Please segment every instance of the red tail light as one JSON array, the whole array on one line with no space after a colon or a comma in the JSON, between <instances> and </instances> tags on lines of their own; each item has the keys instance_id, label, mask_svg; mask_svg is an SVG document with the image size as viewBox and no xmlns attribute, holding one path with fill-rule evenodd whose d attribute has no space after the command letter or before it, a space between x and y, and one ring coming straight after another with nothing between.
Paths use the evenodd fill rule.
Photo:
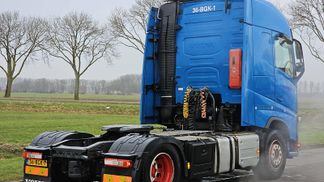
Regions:
<instances>
[{"instance_id":1,"label":"red tail light","mask_svg":"<svg viewBox=\"0 0 324 182\"><path fill-rule=\"evenodd\" d=\"M242 50L240 49L231 49L230 51L229 70L229 87L232 89L239 89L241 88L242 80Z\"/></svg>"},{"instance_id":2,"label":"red tail light","mask_svg":"<svg viewBox=\"0 0 324 182\"><path fill-rule=\"evenodd\" d=\"M24 151L23 154L23 158L26 159L42 159L43 155L42 157L42 153L36 152L32 152Z\"/></svg>"},{"instance_id":3,"label":"red tail light","mask_svg":"<svg viewBox=\"0 0 324 182\"><path fill-rule=\"evenodd\" d=\"M115 167L124 168L131 168L132 166L132 161L130 160L121 159L111 158L105 158L104 161L105 166Z\"/></svg>"}]
</instances>

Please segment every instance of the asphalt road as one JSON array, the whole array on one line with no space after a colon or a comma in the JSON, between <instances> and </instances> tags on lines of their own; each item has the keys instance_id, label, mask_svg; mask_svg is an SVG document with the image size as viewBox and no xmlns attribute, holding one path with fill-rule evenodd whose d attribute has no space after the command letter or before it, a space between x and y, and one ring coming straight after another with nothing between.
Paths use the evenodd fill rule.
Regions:
<instances>
[{"instance_id":1,"label":"asphalt road","mask_svg":"<svg viewBox=\"0 0 324 182\"><path fill-rule=\"evenodd\" d=\"M315 149L305 150L301 151L299 156L298 157L291 160L288 160L287 163L285 171L281 179L272 181L266 181L269 182L285 182L289 181L298 182L324 182L324 148L318 148L320 149ZM261 180L255 179L252 177L249 178L241 181L248 182L261 182Z\"/></svg>"},{"instance_id":2,"label":"asphalt road","mask_svg":"<svg viewBox=\"0 0 324 182\"><path fill-rule=\"evenodd\" d=\"M324 148L318 148L315 149L302 150L297 158L287 160L286 168L283 175L281 179L269 181L263 181L254 177L252 172L247 174L241 173L249 177L242 177L238 179L234 179L230 177L225 182L324 182ZM223 176L224 177L212 179L206 179L201 182L215 182L222 181L227 178Z\"/></svg>"}]
</instances>

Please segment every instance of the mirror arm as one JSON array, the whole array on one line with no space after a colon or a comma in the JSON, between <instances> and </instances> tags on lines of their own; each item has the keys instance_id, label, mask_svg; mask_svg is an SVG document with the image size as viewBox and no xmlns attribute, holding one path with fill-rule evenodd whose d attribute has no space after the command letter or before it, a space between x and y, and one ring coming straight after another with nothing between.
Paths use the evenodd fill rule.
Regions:
<instances>
[{"instance_id":1,"label":"mirror arm","mask_svg":"<svg viewBox=\"0 0 324 182\"><path fill-rule=\"evenodd\" d=\"M283 40L289 44L292 44L294 40L293 38L292 40L285 35L286 34L280 33L276 36L283 39L285 39Z\"/></svg>"}]
</instances>

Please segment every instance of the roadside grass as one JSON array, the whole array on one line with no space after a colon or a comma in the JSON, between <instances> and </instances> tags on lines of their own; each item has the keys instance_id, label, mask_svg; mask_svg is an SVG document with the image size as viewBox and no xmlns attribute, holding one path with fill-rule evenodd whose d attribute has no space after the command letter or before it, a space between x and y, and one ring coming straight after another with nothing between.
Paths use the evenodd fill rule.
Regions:
<instances>
[{"instance_id":1,"label":"roadside grass","mask_svg":"<svg viewBox=\"0 0 324 182\"><path fill-rule=\"evenodd\" d=\"M95 114L103 114L126 115L139 115L139 104L121 103L123 102L117 103L103 102L99 103L93 102L63 102L41 101L29 101L7 100L0 100L0 112L31 112L36 113L40 112L61 113L72 113Z\"/></svg>"},{"instance_id":2,"label":"roadside grass","mask_svg":"<svg viewBox=\"0 0 324 182\"><path fill-rule=\"evenodd\" d=\"M114 115L92 114L68 113L39 113L17 112L0 112L0 144L26 144L30 143L32 139L41 133L47 131L65 130L70 131L80 131L92 133L97 135L101 133L101 127L105 125L120 124L138 124L139 120L137 116L129 115Z\"/></svg>"},{"instance_id":3,"label":"roadside grass","mask_svg":"<svg viewBox=\"0 0 324 182\"><path fill-rule=\"evenodd\" d=\"M78 131L87 132L96 135L102 134L101 127L106 125L119 124L139 124L139 95L129 96L90 95L81 95L81 101L74 101L71 94L46 94L24 93L13 93L13 97L9 99L4 98L0 98L0 182L5 182L22 179L23 171L23 160L20 156L24 147L28 145L35 137L43 132L60 130L69 131Z\"/></svg>"},{"instance_id":4,"label":"roadside grass","mask_svg":"<svg viewBox=\"0 0 324 182\"><path fill-rule=\"evenodd\" d=\"M315 145L315 146L319 144L322 145L324 144L324 132L322 131L303 131L299 133L300 142L302 145L303 148L303 145Z\"/></svg>"},{"instance_id":5,"label":"roadside grass","mask_svg":"<svg viewBox=\"0 0 324 182\"><path fill-rule=\"evenodd\" d=\"M10 100L15 100L19 99L20 100L24 99L33 100L47 100L60 101L64 100L69 101L74 101L73 98L73 94L63 93L28 93L13 92L11 97ZM141 96L137 94L131 95L107 95L97 94L99 95L93 94L80 94L80 98L82 102L87 100L94 101L122 101L127 102L125 101L134 102L139 102L140 97ZM0 92L0 99L6 99L2 97L5 94L2 92Z\"/></svg>"},{"instance_id":6,"label":"roadside grass","mask_svg":"<svg viewBox=\"0 0 324 182\"><path fill-rule=\"evenodd\" d=\"M21 157L13 157L15 158L1 159L0 160L0 182L5 182L21 180L23 175L23 161Z\"/></svg>"},{"instance_id":7,"label":"roadside grass","mask_svg":"<svg viewBox=\"0 0 324 182\"><path fill-rule=\"evenodd\" d=\"M22 179L23 172L22 171L23 159L16 156L21 156L23 148L29 144L35 137L43 132L48 131L64 130L65 131L79 131L86 132L97 135L101 134L101 127L106 125L119 124L138 124L139 122L138 116L130 115L116 115L94 114L70 113L50 113L46 112L42 113L26 112L0 112L0 182L5 182Z\"/></svg>"},{"instance_id":8,"label":"roadside grass","mask_svg":"<svg viewBox=\"0 0 324 182\"><path fill-rule=\"evenodd\" d=\"M13 158L19 156L21 156L22 152L22 151L25 146L24 144L1 144L0 142L0 161L4 159Z\"/></svg>"},{"instance_id":9,"label":"roadside grass","mask_svg":"<svg viewBox=\"0 0 324 182\"><path fill-rule=\"evenodd\" d=\"M300 143L303 145L311 145L324 144L324 95L305 95L300 97L299 98L299 114L302 118L299 128L299 135Z\"/></svg>"},{"instance_id":10,"label":"roadside grass","mask_svg":"<svg viewBox=\"0 0 324 182\"><path fill-rule=\"evenodd\" d=\"M300 143L303 145L311 145L324 144L324 108L321 108L318 107L314 108L300 108L300 112L299 114L302 118L301 122L299 126L299 135Z\"/></svg>"}]
</instances>

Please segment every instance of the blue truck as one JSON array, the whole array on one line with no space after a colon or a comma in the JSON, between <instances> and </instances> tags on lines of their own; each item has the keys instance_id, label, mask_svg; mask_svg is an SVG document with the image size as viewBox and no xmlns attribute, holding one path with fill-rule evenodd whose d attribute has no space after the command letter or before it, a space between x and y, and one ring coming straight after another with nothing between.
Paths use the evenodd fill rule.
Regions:
<instances>
[{"instance_id":1,"label":"blue truck","mask_svg":"<svg viewBox=\"0 0 324 182\"><path fill-rule=\"evenodd\" d=\"M174 182L200 180L206 177L232 173L238 170L252 171L262 179L276 179L281 177L285 167L286 159L296 157L299 149L298 136L297 93L296 87L305 70L301 43L294 39L287 20L272 4L264 0L170 0L158 8L152 8L148 18L147 36L144 56L142 80L140 126L115 125L102 127L103 134L99 136L80 132L55 131L39 134L24 151L24 182L96 181L109 182Z\"/></svg>"}]
</instances>

